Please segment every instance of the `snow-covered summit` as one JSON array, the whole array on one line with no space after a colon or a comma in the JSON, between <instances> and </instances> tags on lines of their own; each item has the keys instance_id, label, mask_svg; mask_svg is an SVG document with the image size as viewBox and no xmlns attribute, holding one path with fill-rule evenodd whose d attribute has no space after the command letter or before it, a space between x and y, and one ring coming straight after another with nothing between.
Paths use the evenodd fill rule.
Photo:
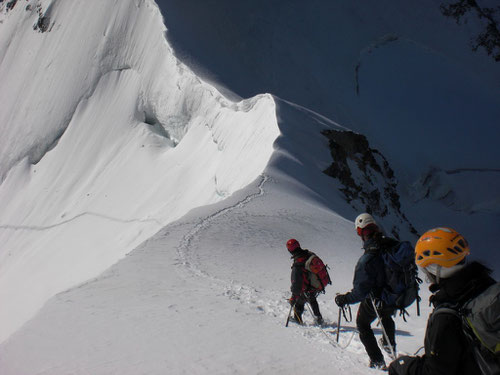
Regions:
<instances>
[{"instance_id":1,"label":"snow-covered summit","mask_svg":"<svg viewBox=\"0 0 500 375\"><path fill-rule=\"evenodd\" d=\"M0 339L4 339L30 317L52 295L98 274L169 222L179 218L194 207L217 202L250 183L261 173L272 153L272 143L278 135L274 100L267 94L237 102L227 100L213 87L204 83L175 58L164 37L165 28L160 11L153 1L97 1L76 2L32 0L11 5L1 4L0 63L0 124L2 136L0 143L0 207L0 297L11 302L0 313ZM38 9L45 15L49 8L51 27L45 32L33 29L39 18Z\"/></svg>"}]
</instances>

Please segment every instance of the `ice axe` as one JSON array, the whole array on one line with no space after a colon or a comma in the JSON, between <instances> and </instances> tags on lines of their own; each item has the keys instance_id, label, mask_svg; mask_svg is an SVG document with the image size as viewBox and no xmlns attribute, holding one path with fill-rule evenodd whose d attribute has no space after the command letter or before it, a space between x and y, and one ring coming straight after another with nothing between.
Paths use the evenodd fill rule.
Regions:
<instances>
[{"instance_id":1,"label":"ice axe","mask_svg":"<svg viewBox=\"0 0 500 375\"><path fill-rule=\"evenodd\" d=\"M338 317L337 328L337 333L336 340L337 344L339 342L340 330L341 321L342 313L342 309L343 308L339 307Z\"/></svg>"},{"instance_id":2,"label":"ice axe","mask_svg":"<svg viewBox=\"0 0 500 375\"><path fill-rule=\"evenodd\" d=\"M397 359L396 358L396 354L394 350L394 348L388 337L387 333L383 324L379 313L374 299L372 295L370 293L370 299L372 303L373 308L375 312L379 323L382 329L383 335L385 339L385 340L388 344L390 349L390 355L393 360Z\"/></svg>"},{"instance_id":3,"label":"ice axe","mask_svg":"<svg viewBox=\"0 0 500 375\"><path fill-rule=\"evenodd\" d=\"M295 304L291 304L288 316L287 318L285 327L288 327L289 322L291 317L292 309L293 309Z\"/></svg>"},{"instance_id":4,"label":"ice axe","mask_svg":"<svg viewBox=\"0 0 500 375\"><path fill-rule=\"evenodd\" d=\"M340 330L341 323L341 319L342 315L344 316L344 320L347 322L351 322L352 320L352 313L351 309L349 305L347 305L347 310L349 313L349 319L347 316L346 312L346 308L342 306L343 307L339 307L338 319L337 328L337 335L336 339L337 343L339 342Z\"/></svg>"}]
</instances>

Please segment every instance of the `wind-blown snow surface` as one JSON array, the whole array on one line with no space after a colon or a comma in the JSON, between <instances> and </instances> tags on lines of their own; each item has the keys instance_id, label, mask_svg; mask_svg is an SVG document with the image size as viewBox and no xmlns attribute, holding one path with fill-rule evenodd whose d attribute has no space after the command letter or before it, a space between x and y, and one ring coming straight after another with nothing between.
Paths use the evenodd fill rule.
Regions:
<instances>
[{"instance_id":1,"label":"wind-blown snow surface","mask_svg":"<svg viewBox=\"0 0 500 375\"><path fill-rule=\"evenodd\" d=\"M278 135L274 100L267 94L236 103L226 100L212 87L202 82L175 59L164 38L162 16L153 1L95 1L87 2L45 1L43 7L50 6L52 25L50 32L38 33L31 28L38 18L23 2L7 13L1 11L0 56L1 105L0 188L0 300L9 302L0 311L0 340L5 339L37 311L48 297L100 273L165 225L187 213L191 208L219 201L248 184L263 170L273 150L272 143ZM34 8L37 2L32 0L29 4Z\"/></svg>"}]
</instances>

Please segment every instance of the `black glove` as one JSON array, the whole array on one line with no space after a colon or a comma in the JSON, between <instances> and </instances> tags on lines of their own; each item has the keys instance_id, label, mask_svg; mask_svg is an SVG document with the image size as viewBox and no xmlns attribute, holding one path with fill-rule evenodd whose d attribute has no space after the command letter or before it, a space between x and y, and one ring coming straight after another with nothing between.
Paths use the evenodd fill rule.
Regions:
<instances>
[{"instance_id":1,"label":"black glove","mask_svg":"<svg viewBox=\"0 0 500 375\"><path fill-rule=\"evenodd\" d=\"M335 303L340 307L344 307L347 303L348 305L347 298L348 293L344 294L338 294L335 298Z\"/></svg>"}]
</instances>

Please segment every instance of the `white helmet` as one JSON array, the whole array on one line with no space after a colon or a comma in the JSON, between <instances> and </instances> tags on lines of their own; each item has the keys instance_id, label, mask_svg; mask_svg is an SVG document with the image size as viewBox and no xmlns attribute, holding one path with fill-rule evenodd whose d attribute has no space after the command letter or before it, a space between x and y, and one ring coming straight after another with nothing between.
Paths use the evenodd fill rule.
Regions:
<instances>
[{"instance_id":1,"label":"white helmet","mask_svg":"<svg viewBox=\"0 0 500 375\"><path fill-rule=\"evenodd\" d=\"M366 213L361 213L363 214L358 215L356 219L355 220L355 229L361 228L362 229L371 224L378 226L375 220L370 214Z\"/></svg>"}]
</instances>

